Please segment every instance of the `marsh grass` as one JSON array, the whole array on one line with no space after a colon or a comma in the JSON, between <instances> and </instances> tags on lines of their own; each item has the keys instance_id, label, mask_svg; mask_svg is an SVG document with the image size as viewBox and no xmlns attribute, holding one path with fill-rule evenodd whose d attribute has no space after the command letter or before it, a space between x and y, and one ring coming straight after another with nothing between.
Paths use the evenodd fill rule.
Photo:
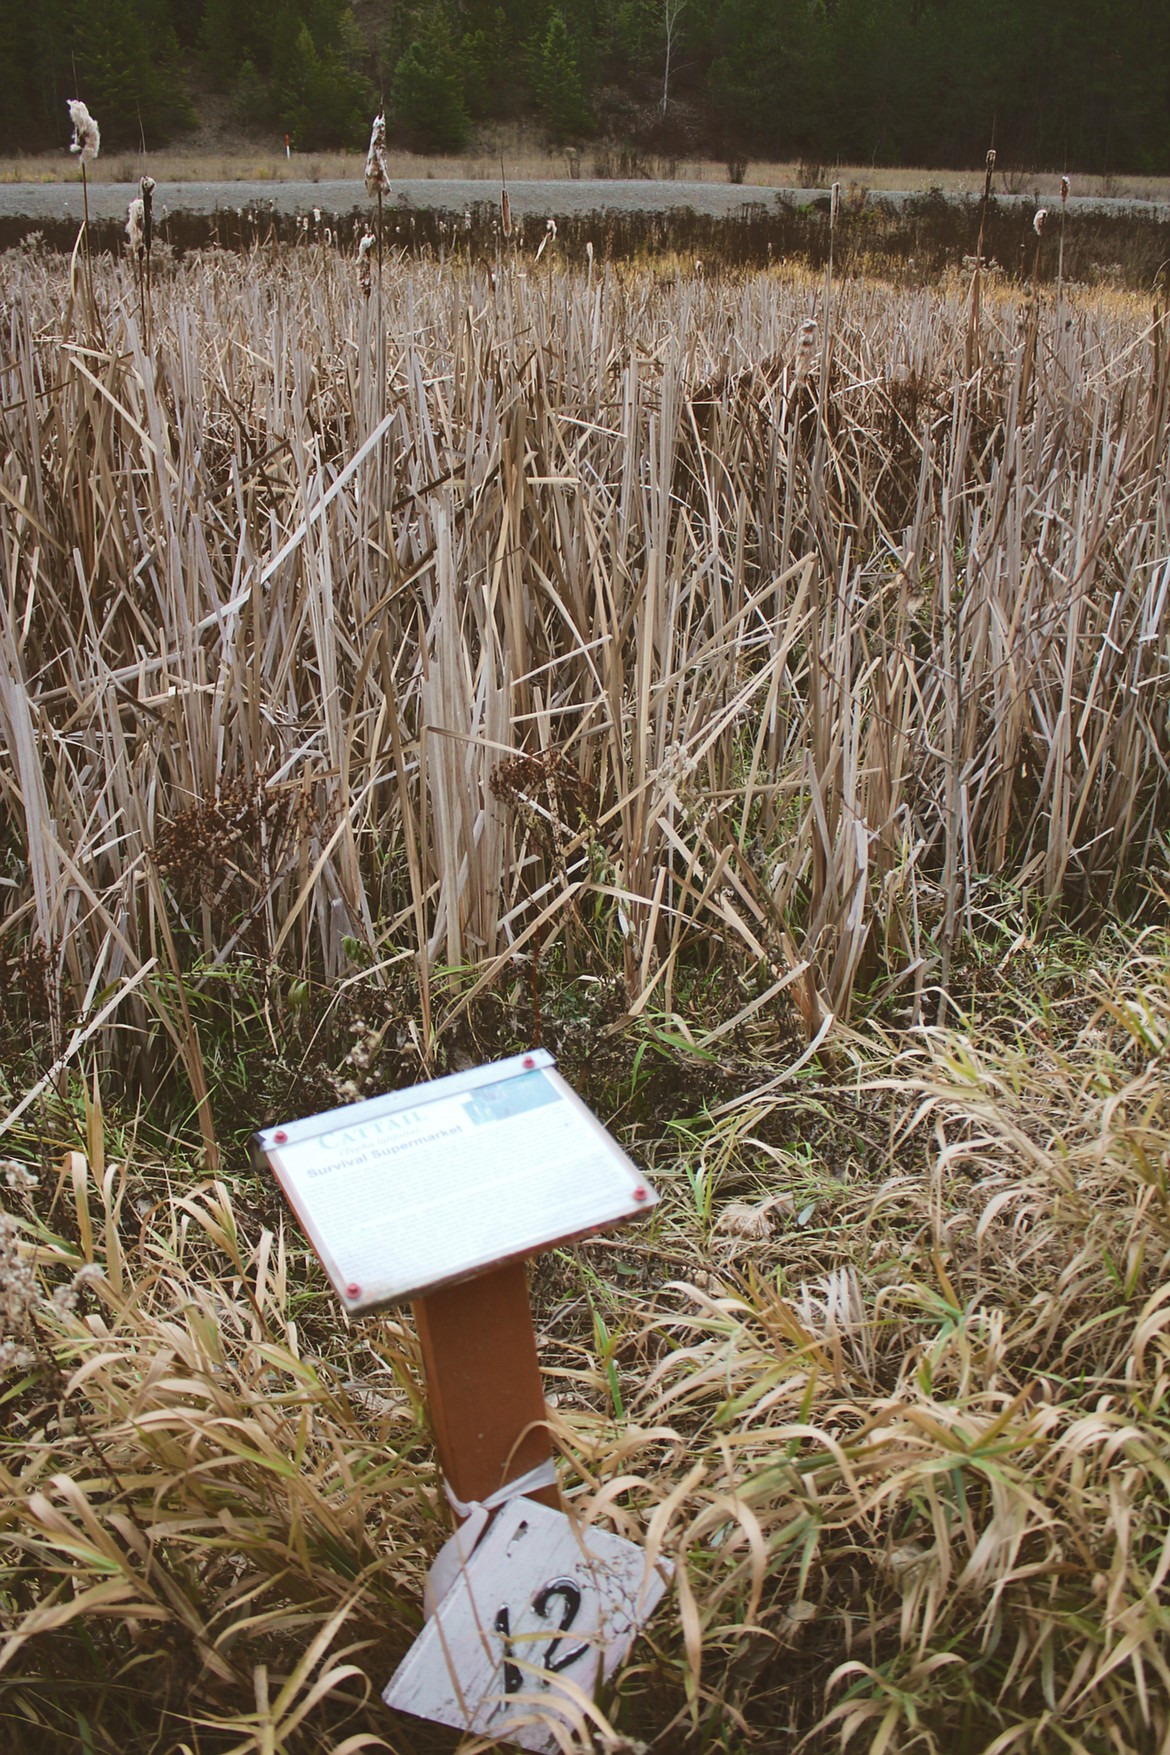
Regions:
<instances>
[{"instance_id":1,"label":"marsh grass","mask_svg":"<svg viewBox=\"0 0 1170 1755\"><path fill-rule=\"evenodd\" d=\"M1158 1747L1167 1734L1165 1591L1167 1186L1170 1001L1165 944L1151 937L1117 953L1112 977L1083 968L1061 982L1066 997L999 1027L850 1042L836 1075L736 1078L652 1152L664 1199L651 1231L547 1259L533 1291L563 1480L574 1514L621 1530L680 1564L679 1582L602 1712L609 1727L665 1750L770 1748L781 1735L808 1749L965 1749ZM28 1315L33 1361L8 1382L0 1474L6 1639L0 1650L0 1712L13 1748L275 1751L433 1748L427 1729L385 1714L376 1695L415 1630L424 1570L443 1534L411 1332L389 1319L340 1328L309 1259L256 1185L205 1180L110 1137L91 1099L81 1150L39 1163L41 1186L7 1193L39 1286ZM88 1263L90 1277L72 1304L59 1294Z\"/></svg>"}]
</instances>

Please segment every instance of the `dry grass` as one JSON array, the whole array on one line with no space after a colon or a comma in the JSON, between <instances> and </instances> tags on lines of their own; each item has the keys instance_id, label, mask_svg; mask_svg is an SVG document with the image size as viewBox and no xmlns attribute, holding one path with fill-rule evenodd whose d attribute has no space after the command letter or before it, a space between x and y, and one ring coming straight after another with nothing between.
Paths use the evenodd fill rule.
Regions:
<instances>
[{"instance_id":1,"label":"dry grass","mask_svg":"<svg viewBox=\"0 0 1170 1755\"><path fill-rule=\"evenodd\" d=\"M1165 1604L1166 1427L1170 986L1161 942L1132 950L1111 982L1086 973L1065 1008L1023 1020L1022 1042L928 1030L899 1049L851 1045L848 1076L774 1080L742 1090L656 1154L665 1199L652 1232L549 1264L536 1296L571 1504L680 1561L680 1583L605 1709L614 1724L657 1748L741 1751L791 1736L808 1749L1113 1749L1158 1749L1170 1731ZM375 1697L412 1633L424 1569L441 1536L409 1332L372 1320L340 1333L300 1248L265 1223L248 1188L165 1176L135 1151L117 1163L91 1104L88 1171L79 1152L28 1194L8 1194L39 1282L23 1333L32 1364L9 1380L0 1501L7 1641L0 1650L0 1714L14 1749L310 1751L433 1747L426 1729L387 1716ZM836 1110L824 1155L776 1140ZM863 1165L844 1156L852 1111L880 1144ZM100 1268L72 1308L62 1293L85 1262Z\"/></svg>"},{"instance_id":2,"label":"dry grass","mask_svg":"<svg viewBox=\"0 0 1170 1755\"><path fill-rule=\"evenodd\" d=\"M145 153L109 152L92 167L91 182L131 183L147 172L161 183L257 181L361 181L364 161L360 152L269 152L242 145L230 149L178 148ZM977 195L982 187L982 171L860 165L810 165L798 160L784 162L745 160L742 181L748 186L789 189L841 183L843 192L930 191ZM573 175L566 154L540 148L524 138L510 138L479 151L445 156L393 151L387 157L393 179L471 179L499 185L501 149L510 180L561 180ZM714 158L678 158L600 146L583 150L576 163L581 178L631 177L670 181L727 183L728 162ZM1170 179L1133 175L1103 176L1075 173L1074 195L1157 201L1170 200ZM63 154L0 156L0 183L75 181L76 164ZM1056 194L1061 171L1009 170L997 174L996 191Z\"/></svg>"}]
</instances>

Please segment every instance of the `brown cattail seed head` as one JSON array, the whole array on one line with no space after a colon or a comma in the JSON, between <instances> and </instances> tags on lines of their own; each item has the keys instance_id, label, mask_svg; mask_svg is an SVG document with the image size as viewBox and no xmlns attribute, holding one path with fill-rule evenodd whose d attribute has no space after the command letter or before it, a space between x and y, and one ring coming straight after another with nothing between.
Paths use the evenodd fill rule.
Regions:
<instances>
[{"instance_id":1,"label":"brown cattail seed head","mask_svg":"<svg viewBox=\"0 0 1170 1755\"><path fill-rule=\"evenodd\" d=\"M153 193L156 186L154 179L147 174L140 179L140 194L143 211L143 240L145 252L149 257L152 244L152 209Z\"/></svg>"},{"instance_id":2,"label":"brown cattail seed head","mask_svg":"<svg viewBox=\"0 0 1170 1755\"><path fill-rule=\"evenodd\" d=\"M506 188L501 193L501 228L503 235L506 239L511 237L512 231L512 223L510 201Z\"/></svg>"}]
</instances>

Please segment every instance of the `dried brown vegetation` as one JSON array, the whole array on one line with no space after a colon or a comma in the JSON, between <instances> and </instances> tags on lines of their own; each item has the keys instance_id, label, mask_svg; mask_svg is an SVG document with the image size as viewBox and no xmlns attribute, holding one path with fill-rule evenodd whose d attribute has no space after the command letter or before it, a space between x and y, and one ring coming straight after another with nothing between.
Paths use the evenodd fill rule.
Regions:
<instances>
[{"instance_id":1,"label":"dried brown vegetation","mask_svg":"<svg viewBox=\"0 0 1170 1755\"><path fill-rule=\"evenodd\" d=\"M604 1712L627 1735L665 1751L774 1747L779 1735L816 1750L1109 1748L1157 1749L1168 1734L1165 1557L1170 988L1164 943L1131 953L1114 982L1082 976L1074 1006L1030 1018L1019 1042L928 1030L901 1049L854 1051L847 1080L781 1074L737 1093L655 1151L665 1199L652 1232L543 1265L535 1292L565 1486L576 1514L605 1521L681 1562L677 1601L662 1610ZM0 1719L13 1748L276 1752L438 1747L426 1728L387 1716L375 1696L414 1630L423 1574L443 1530L410 1331L383 1321L339 1331L302 1248L221 1183L169 1178L135 1147L119 1162L91 1106L87 1147L32 1189L8 1172L23 1279L2 1249L6 1322L25 1351L6 1388L7 1430L0 1456L0 1533L7 1640L0 1648Z\"/></svg>"},{"instance_id":2,"label":"dried brown vegetation","mask_svg":"<svg viewBox=\"0 0 1170 1755\"><path fill-rule=\"evenodd\" d=\"M922 1019L991 884L1022 886L1049 910L1124 897L1157 850L1165 788L1167 370L1165 323L1119 301L1067 299L1041 313L988 302L969 380L963 292L906 295L859 283L839 293L806 372L793 356L810 289L772 276L722 279L453 272L397 261L386 271L387 377L376 382L375 303L362 300L350 264L311 250L265 259L212 258L171 272L155 291L156 352L145 355L128 269L106 272L104 344L61 331L64 285L52 268L8 263L0 519L7 585L0 618L1 783L11 828L4 936L46 946L72 1016L112 984L142 977L124 1016L145 1019L162 970L178 981L197 950L221 965L237 946L326 984L350 972L354 942L372 962L409 950L425 993L435 958L491 981L536 937L585 961L622 959L630 1011L679 1011L680 977L716 956L768 986L801 980L805 1025L852 1015L860 983L902 992L908 1020ZM198 1029L179 1019L176 1046L200 1102ZM502 790L497 779L536 758L561 781ZM426 1013L424 1061L439 1026Z\"/></svg>"}]
</instances>

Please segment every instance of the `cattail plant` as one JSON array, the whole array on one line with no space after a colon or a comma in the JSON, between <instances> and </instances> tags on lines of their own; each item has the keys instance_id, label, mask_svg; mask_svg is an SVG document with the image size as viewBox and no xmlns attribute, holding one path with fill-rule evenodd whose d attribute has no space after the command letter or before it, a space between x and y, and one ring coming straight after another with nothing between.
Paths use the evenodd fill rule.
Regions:
<instances>
[{"instance_id":1,"label":"cattail plant","mask_svg":"<svg viewBox=\"0 0 1170 1755\"><path fill-rule=\"evenodd\" d=\"M1023 360L1021 369L1019 406L1021 418L1026 411L1028 395L1033 380L1037 350L1039 311L1039 282L1042 242L1049 211L1041 206L1035 213L1032 222L1036 240Z\"/></svg>"},{"instance_id":2,"label":"cattail plant","mask_svg":"<svg viewBox=\"0 0 1170 1755\"><path fill-rule=\"evenodd\" d=\"M981 282L986 221L991 197L992 183L997 157L996 150L993 146L987 152L985 162L985 175L968 320L965 362L966 375L969 379L973 375L977 362L977 349L981 296Z\"/></svg>"},{"instance_id":3,"label":"cattail plant","mask_svg":"<svg viewBox=\"0 0 1170 1755\"><path fill-rule=\"evenodd\" d=\"M512 232L512 221L510 201L507 189L503 158L501 157L500 165L501 173L501 192L500 201L501 223L501 233L505 240L510 239Z\"/></svg>"},{"instance_id":4,"label":"cattail plant","mask_svg":"<svg viewBox=\"0 0 1170 1755\"><path fill-rule=\"evenodd\" d=\"M1066 175L1062 175L1060 181L1060 200L1061 204L1059 241L1058 250L1058 303L1061 299L1063 290L1063 263L1065 224L1067 206L1070 190L1070 178Z\"/></svg>"},{"instance_id":5,"label":"cattail plant","mask_svg":"<svg viewBox=\"0 0 1170 1755\"><path fill-rule=\"evenodd\" d=\"M156 185L154 179L147 174L140 178L140 194L143 210L143 239L148 279L149 274L153 235L153 195Z\"/></svg>"},{"instance_id":6,"label":"cattail plant","mask_svg":"<svg viewBox=\"0 0 1170 1755\"><path fill-rule=\"evenodd\" d=\"M357 255L359 285L364 298L368 300L371 289L371 253L376 242L374 233L367 231L360 240Z\"/></svg>"},{"instance_id":7,"label":"cattail plant","mask_svg":"<svg viewBox=\"0 0 1170 1755\"><path fill-rule=\"evenodd\" d=\"M817 338L817 324L815 318L808 316L803 319L798 335L795 351L795 376L798 383L802 382L808 375L815 357Z\"/></svg>"},{"instance_id":8,"label":"cattail plant","mask_svg":"<svg viewBox=\"0 0 1170 1755\"><path fill-rule=\"evenodd\" d=\"M144 231L145 222L144 215L144 204L141 197L136 197L129 202L126 229L129 250L138 266L145 254Z\"/></svg>"},{"instance_id":9,"label":"cattail plant","mask_svg":"<svg viewBox=\"0 0 1170 1755\"><path fill-rule=\"evenodd\" d=\"M1033 219L1033 230L1037 240L1034 260L1033 277L1034 285L1038 274L1042 240L1048 217L1048 209L1040 206L1035 213Z\"/></svg>"},{"instance_id":10,"label":"cattail plant","mask_svg":"<svg viewBox=\"0 0 1170 1755\"><path fill-rule=\"evenodd\" d=\"M555 241L557 234L556 220L550 216L546 221L546 229L536 253L536 261L539 261L550 241Z\"/></svg>"},{"instance_id":11,"label":"cattail plant","mask_svg":"<svg viewBox=\"0 0 1170 1755\"><path fill-rule=\"evenodd\" d=\"M96 160L100 152L100 128L83 101L76 99L69 99L67 106L73 129L73 137L69 150L78 156L81 165L83 196L83 225L91 315L94 309L89 229L87 164Z\"/></svg>"},{"instance_id":12,"label":"cattail plant","mask_svg":"<svg viewBox=\"0 0 1170 1755\"><path fill-rule=\"evenodd\" d=\"M386 145L386 125L384 111L380 110L373 121L364 175L367 194L378 201L378 226L377 230L379 281L381 283L383 246L383 205L385 196L391 191Z\"/></svg>"},{"instance_id":13,"label":"cattail plant","mask_svg":"<svg viewBox=\"0 0 1170 1755\"><path fill-rule=\"evenodd\" d=\"M141 195L129 201L126 228L128 247L134 266L139 298L140 314L145 330L145 308L144 283L146 250L145 245L145 204Z\"/></svg>"}]
</instances>

